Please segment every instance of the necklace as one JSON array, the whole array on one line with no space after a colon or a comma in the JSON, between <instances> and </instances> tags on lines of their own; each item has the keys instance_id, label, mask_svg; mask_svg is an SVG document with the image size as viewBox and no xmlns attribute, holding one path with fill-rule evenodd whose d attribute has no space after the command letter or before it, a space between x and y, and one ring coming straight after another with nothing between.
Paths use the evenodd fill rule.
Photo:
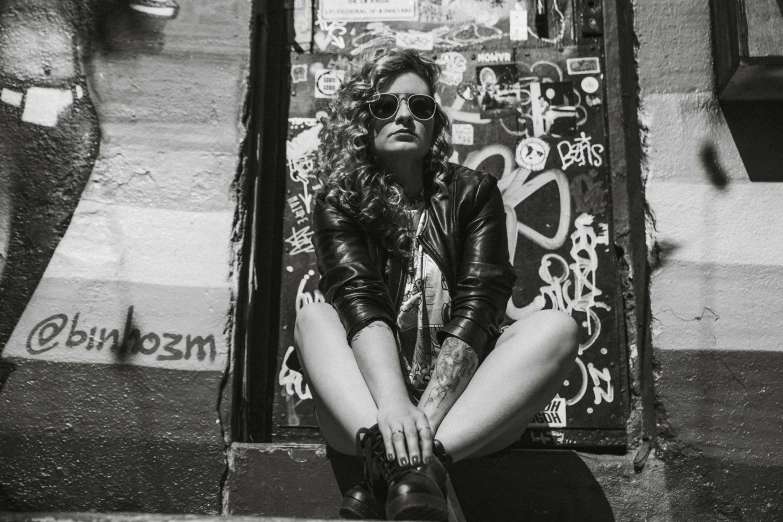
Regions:
<instances>
[{"instance_id":1,"label":"necklace","mask_svg":"<svg viewBox=\"0 0 783 522\"><path fill-rule=\"evenodd\" d=\"M404 197L404 204L409 207L417 206L424 203L424 191L422 190L416 197L410 198Z\"/></svg>"}]
</instances>

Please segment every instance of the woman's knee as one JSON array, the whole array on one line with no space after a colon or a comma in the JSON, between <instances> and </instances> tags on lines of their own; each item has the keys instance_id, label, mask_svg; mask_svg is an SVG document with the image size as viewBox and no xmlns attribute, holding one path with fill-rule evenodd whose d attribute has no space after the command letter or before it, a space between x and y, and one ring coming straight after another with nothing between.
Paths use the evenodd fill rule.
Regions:
<instances>
[{"instance_id":1,"label":"woman's knee","mask_svg":"<svg viewBox=\"0 0 783 522\"><path fill-rule=\"evenodd\" d=\"M302 349L305 335L312 332L323 332L323 328L327 327L336 317L339 324L339 319L334 309L330 304L321 302L313 302L304 306L297 312L294 330L294 342L297 349Z\"/></svg>"},{"instance_id":2,"label":"woman's knee","mask_svg":"<svg viewBox=\"0 0 783 522\"><path fill-rule=\"evenodd\" d=\"M543 310L538 313L541 327L550 341L548 344L553 355L568 365L574 362L578 352L578 326L575 320L571 316L564 312L556 310Z\"/></svg>"},{"instance_id":3,"label":"woman's knee","mask_svg":"<svg viewBox=\"0 0 783 522\"><path fill-rule=\"evenodd\" d=\"M516 342L520 343L527 349L541 350L541 354L549 360L556 360L566 364L571 364L575 360L578 350L578 327L573 318L564 312L555 310L541 310L530 315L514 324L510 333L514 336Z\"/></svg>"}]
</instances>

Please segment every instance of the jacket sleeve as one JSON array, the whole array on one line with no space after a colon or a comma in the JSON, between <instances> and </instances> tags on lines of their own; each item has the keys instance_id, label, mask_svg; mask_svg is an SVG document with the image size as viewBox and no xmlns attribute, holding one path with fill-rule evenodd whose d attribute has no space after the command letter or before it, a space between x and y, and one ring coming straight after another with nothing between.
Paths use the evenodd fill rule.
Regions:
<instances>
[{"instance_id":1,"label":"jacket sleeve","mask_svg":"<svg viewBox=\"0 0 783 522\"><path fill-rule=\"evenodd\" d=\"M485 358L487 342L497 337L516 277L509 259L505 212L501 195L494 176L486 174L479 183L474 204L465 229L461 261L456 274L456 289L452 293L451 319L437 335L441 343L447 335L459 338L476 350L481 361Z\"/></svg>"},{"instance_id":2,"label":"jacket sleeve","mask_svg":"<svg viewBox=\"0 0 783 522\"><path fill-rule=\"evenodd\" d=\"M313 216L314 228L313 241L317 259L317 266L321 277L318 285L325 298L337 311L346 332L349 341L365 326L376 320L384 321L394 329L394 306L387 287L383 280L379 269L372 261L362 232L351 218L327 202L317 198Z\"/></svg>"}]
</instances>

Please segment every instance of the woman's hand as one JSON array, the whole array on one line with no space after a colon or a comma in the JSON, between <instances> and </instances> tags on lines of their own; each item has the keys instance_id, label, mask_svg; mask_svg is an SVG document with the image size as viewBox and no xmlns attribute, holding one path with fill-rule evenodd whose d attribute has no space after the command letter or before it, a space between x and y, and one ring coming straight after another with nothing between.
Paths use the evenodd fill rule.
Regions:
<instances>
[{"instance_id":1,"label":"woman's hand","mask_svg":"<svg viewBox=\"0 0 783 522\"><path fill-rule=\"evenodd\" d=\"M392 461L396 458L401 467L409 464L418 465L429 460L433 453L433 433L426 415L406 398L379 407L378 414L378 426L384 441L386 452L387 460Z\"/></svg>"}]
</instances>

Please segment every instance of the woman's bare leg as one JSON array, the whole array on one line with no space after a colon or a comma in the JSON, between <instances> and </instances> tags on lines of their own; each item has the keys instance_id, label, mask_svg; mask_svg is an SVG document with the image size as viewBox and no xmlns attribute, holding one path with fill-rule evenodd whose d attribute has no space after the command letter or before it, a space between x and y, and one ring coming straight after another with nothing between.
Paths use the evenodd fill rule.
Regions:
<instances>
[{"instance_id":1,"label":"woman's bare leg","mask_svg":"<svg viewBox=\"0 0 783 522\"><path fill-rule=\"evenodd\" d=\"M316 408L321 434L335 450L347 454L355 454L354 437L359 428L373 426L377 421L377 408L357 364L352 350L347 341L345 332L337 313L331 305L324 303L310 303L298 311L295 330L295 344Z\"/></svg>"},{"instance_id":2,"label":"woman's bare leg","mask_svg":"<svg viewBox=\"0 0 783 522\"><path fill-rule=\"evenodd\" d=\"M569 315L558 311L544 310L532 314L511 325L499 338L495 348L480 366L467 387L443 420L437 431L436 436L455 460L488 454L506 447L517 440L533 415L552 399L563 383L574 363L578 348L576 323Z\"/></svg>"}]
</instances>

